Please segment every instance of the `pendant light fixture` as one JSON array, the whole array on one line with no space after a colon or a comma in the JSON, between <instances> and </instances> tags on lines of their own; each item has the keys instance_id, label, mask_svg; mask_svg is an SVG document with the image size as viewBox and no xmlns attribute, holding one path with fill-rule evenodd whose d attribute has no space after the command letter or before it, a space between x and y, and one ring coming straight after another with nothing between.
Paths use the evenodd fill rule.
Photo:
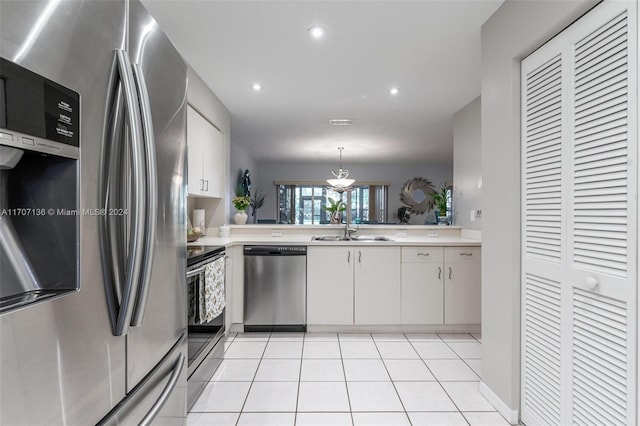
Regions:
<instances>
[{"instance_id":1,"label":"pendant light fixture","mask_svg":"<svg viewBox=\"0 0 640 426\"><path fill-rule=\"evenodd\" d=\"M340 154L340 159L339 168L338 172L331 171L335 178L333 179L327 179L327 181L335 191L340 193L349 190L349 187L356 181L353 179L348 179L349 174L348 170L342 168L342 152L344 149L344 147L338 147Z\"/></svg>"}]
</instances>

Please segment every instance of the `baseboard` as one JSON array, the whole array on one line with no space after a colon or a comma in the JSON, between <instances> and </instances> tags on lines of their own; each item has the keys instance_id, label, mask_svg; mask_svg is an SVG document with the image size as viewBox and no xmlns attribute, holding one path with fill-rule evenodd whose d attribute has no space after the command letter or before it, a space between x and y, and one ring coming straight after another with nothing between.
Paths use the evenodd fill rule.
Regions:
<instances>
[{"instance_id":1,"label":"baseboard","mask_svg":"<svg viewBox=\"0 0 640 426\"><path fill-rule=\"evenodd\" d=\"M244 324L232 323L228 331L228 332L233 333L240 333L244 332Z\"/></svg>"},{"instance_id":2,"label":"baseboard","mask_svg":"<svg viewBox=\"0 0 640 426\"><path fill-rule=\"evenodd\" d=\"M479 324L473 325L307 325L307 332L313 333L318 332L364 333L480 333L481 329Z\"/></svg>"},{"instance_id":3,"label":"baseboard","mask_svg":"<svg viewBox=\"0 0 640 426\"><path fill-rule=\"evenodd\" d=\"M515 425L519 424L519 410L512 410L485 384L482 381L479 386L479 390L480 394L484 396L493 407L506 419L510 424Z\"/></svg>"},{"instance_id":4,"label":"baseboard","mask_svg":"<svg viewBox=\"0 0 640 426\"><path fill-rule=\"evenodd\" d=\"M311 333L322 332L364 333L475 333L479 334L481 330L480 324L463 324L459 325L306 325L306 331ZM246 331L244 323L233 323L227 332L234 333L241 333Z\"/></svg>"}]
</instances>

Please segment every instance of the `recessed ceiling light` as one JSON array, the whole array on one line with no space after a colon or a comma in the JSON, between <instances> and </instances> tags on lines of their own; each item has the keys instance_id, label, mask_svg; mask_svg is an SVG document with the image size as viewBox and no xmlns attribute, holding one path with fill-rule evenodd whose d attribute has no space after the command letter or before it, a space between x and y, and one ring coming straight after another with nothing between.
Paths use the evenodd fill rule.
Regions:
<instances>
[{"instance_id":1,"label":"recessed ceiling light","mask_svg":"<svg viewBox=\"0 0 640 426\"><path fill-rule=\"evenodd\" d=\"M335 126L348 126L353 124L353 120L351 119L330 119L329 122L330 125Z\"/></svg>"},{"instance_id":2,"label":"recessed ceiling light","mask_svg":"<svg viewBox=\"0 0 640 426\"><path fill-rule=\"evenodd\" d=\"M262 89L262 85L259 83L253 83L251 86L251 88L255 91L261 91Z\"/></svg>"},{"instance_id":3,"label":"recessed ceiling light","mask_svg":"<svg viewBox=\"0 0 640 426\"><path fill-rule=\"evenodd\" d=\"M311 26L307 31L310 37L311 37L315 39L319 39L323 38L326 32L325 28L324 28L320 26Z\"/></svg>"},{"instance_id":4,"label":"recessed ceiling light","mask_svg":"<svg viewBox=\"0 0 640 426\"><path fill-rule=\"evenodd\" d=\"M389 89L389 93L394 96L399 94L399 88L395 87L391 87L393 88Z\"/></svg>"}]
</instances>

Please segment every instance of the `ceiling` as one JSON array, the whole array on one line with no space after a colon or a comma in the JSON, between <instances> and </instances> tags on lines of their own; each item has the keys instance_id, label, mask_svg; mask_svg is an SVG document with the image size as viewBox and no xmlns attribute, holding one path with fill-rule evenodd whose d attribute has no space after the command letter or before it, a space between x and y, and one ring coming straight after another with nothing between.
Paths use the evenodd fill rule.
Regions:
<instances>
[{"instance_id":1,"label":"ceiling","mask_svg":"<svg viewBox=\"0 0 640 426\"><path fill-rule=\"evenodd\" d=\"M338 156L337 146L344 146L344 162L422 162L453 163L453 114L480 94L480 27L501 4L502 0L388 1L270 1L142 0L184 57L231 112L231 140L245 147L257 161L336 161ZM315 24L324 27L327 35L321 40L311 39L306 30ZM348 118L354 121L353 126L329 126L328 121L335 118ZM257 93L250 87L258 81L264 88ZM388 92L391 87L398 87L400 91L395 97Z\"/></svg>"}]
</instances>

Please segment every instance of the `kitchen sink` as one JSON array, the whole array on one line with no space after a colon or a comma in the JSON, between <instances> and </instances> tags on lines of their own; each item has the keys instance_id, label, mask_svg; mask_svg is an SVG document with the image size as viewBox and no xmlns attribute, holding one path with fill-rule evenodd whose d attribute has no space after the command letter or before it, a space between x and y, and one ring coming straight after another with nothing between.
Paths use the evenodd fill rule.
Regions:
<instances>
[{"instance_id":1,"label":"kitchen sink","mask_svg":"<svg viewBox=\"0 0 640 426\"><path fill-rule=\"evenodd\" d=\"M357 241L393 241L387 237L383 236L352 236L351 239Z\"/></svg>"},{"instance_id":2,"label":"kitchen sink","mask_svg":"<svg viewBox=\"0 0 640 426\"><path fill-rule=\"evenodd\" d=\"M387 237L383 236L372 236L364 235L362 236L352 236L348 237L340 236L316 236L312 237L312 240L317 241L342 241L346 242L353 241L368 241L366 242L375 241L393 241Z\"/></svg>"}]
</instances>

